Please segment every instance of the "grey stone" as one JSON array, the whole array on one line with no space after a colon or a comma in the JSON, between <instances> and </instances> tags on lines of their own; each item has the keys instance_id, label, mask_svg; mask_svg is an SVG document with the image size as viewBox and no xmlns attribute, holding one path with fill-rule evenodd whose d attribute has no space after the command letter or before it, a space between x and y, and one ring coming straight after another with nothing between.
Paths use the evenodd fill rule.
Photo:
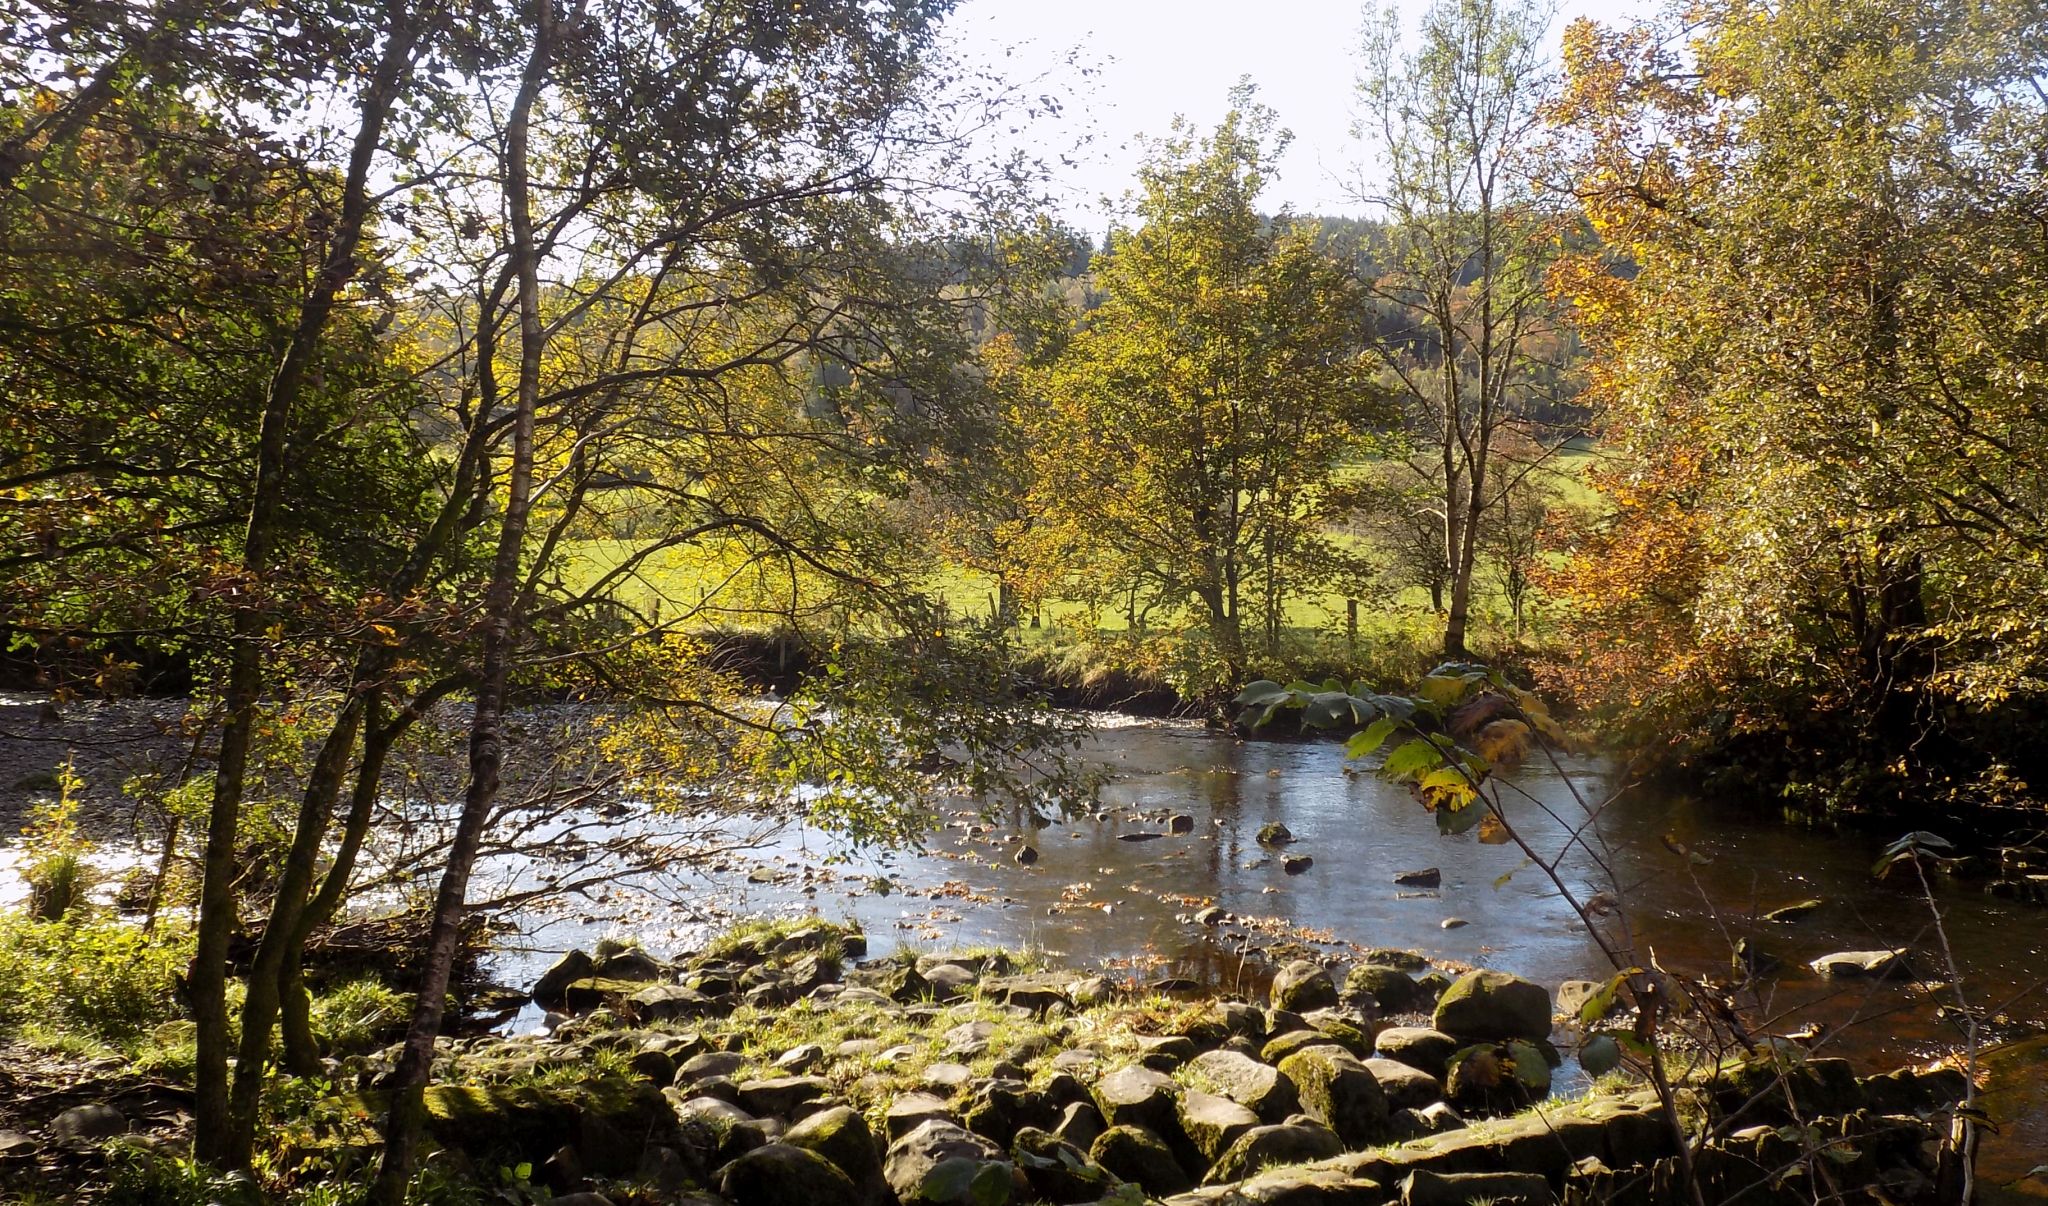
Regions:
<instances>
[{"instance_id":1,"label":"grey stone","mask_svg":"<svg viewBox=\"0 0 2048 1206\"><path fill-rule=\"evenodd\" d=\"M1279 1069L1295 1083L1304 1112L1334 1131L1347 1146L1362 1146L1376 1141L1383 1135L1389 1112L1387 1100L1376 1078L1362 1063L1340 1048L1325 1046L1301 1050L1283 1060Z\"/></svg>"},{"instance_id":2,"label":"grey stone","mask_svg":"<svg viewBox=\"0 0 2048 1206\"><path fill-rule=\"evenodd\" d=\"M938 1120L957 1125L958 1119L945 1100L927 1093L913 1092L897 1096L886 1109L884 1119L885 1132L892 1141L910 1133L926 1122Z\"/></svg>"},{"instance_id":3,"label":"grey stone","mask_svg":"<svg viewBox=\"0 0 2048 1206\"><path fill-rule=\"evenodd\" d=\"M1552 1030L1551 1000L1547 990L1525 979L1501 972L1476 970L1457 979L1437 1003L1433 1019L1434 1028L1461 1040L1546 1039Z\"/></svg>"},{"instance_id":4,"label":"grey stone","mask_svg":"<svg viewBox=\"0 0 2048 1206\"><path fill-rule=\"evenodd\" d=\"M1090 1151L1091 1160L1119 1179L1137 1184L1148 1194L1162 1196L1180 1193L1192 1187L1191 1180L1164 1139L1145 1128L1128 1125L1114 1125L1097 1138Z\"/></svg>"},{"instance_id":5,"label":"grey stone","mask_svg":"<svg viewBox=\"0 0 2048 1206\"><path fill-rule=\"evenodd\" d=\"M825 1156L811 1150L784 1143L772 1143L747 1152L724 1167L719 1181L720 1193L736 1206L789 1206L795 1202L807 1206L869 1206L870 1199L864 1196L851 1179Z\"/></svg>"},{"instance_id":6,"label":"grey stone","mask_svg":"<svg viewBox=\"0 0 2048 1206\"><path fill-rule=\"evenodd\" d=\"M1329 974L1321 965L1307 960L1297 960L1280 969L1271 985L1270 1000L1274 1008L1300 1013L1338 1005L1338 994Z\"/></svg>"},{"instance_id":7,"label":"grey stone","mask_svg":"<svg viewBox=\"0 0 2048 1206\"><path fill-rule=\"evenodd\" d=\"M47 1132L51 1142L62 1147L72 1148L92 1146L100 1141L124 1134L128 1131L128 1120L120 1110L109 1104L96 1103L72 1107L56 1115L47 1125Z\"/></svg>"},{"instance_id":8,"label":"grey stone","mask_svg":"<svg viewBox=\"0 0 2048 1206\"><path fill-rule=\"evenodd\" d=\"M1269 1168L1332 1158L1342 1153L1344 1146L1335 1133L1316 1122L1259 1126L1243 1132L1219 1158L1210 1170L1204 1182L1214 1185L1246 1180Z\"/></svg>"},{"instance_id":9,"label":"grey stone","mask_svg":"<svg viewBox=\"0 0 2048 1206\"><path fill-rule=\"evenodd\" d=\"M847 1106L832 1106L809 1115L786 1131L784 1142L816 1153L826 1158L854 1184L866 1206L880 1206L888 1200L889 1187L884 1175L881 1154L870 1129L861 1114Z\"/></svg>"},{"instance_id":10,"label":"grey stone","mask_svg":"<svg viewBox=\"0 0 2048 1206\"><path fill-rule=\"evenodd\" d=\"M927 1177L941 1162L952 1159L966 1159L982 1164L1008 1164L1003 1151L986 1139L949 1122L931 1119L890 1143L884 1164L885 1177L890 1187L902 1202L928 1201L924 1193ZM787 1203L783 1206L804 1206L800 1203Z\"/></svg>"},{"instance_id":11,"label":"grey stone","mask_svg":"<svg viewBox=\"0 0 2048 1206\"><path fill-rule=\"evenodd\" d=\"M1424 1003L1422 990L1410 976L1398 969L1370 963L1354 966L1345 977L1344 996L1369 1001L1385 1014L1407 1013L1420 1009Z\"/></svg>"},{"instance_id":12,"label":"grey stone","mask_svg":"<svg viewBox=\"0 0 2048 1206\"><path fill-rule=\"evenodd\" d=\"M1300 1108L1294 1084L1274 1068L1234 1051L1219 1050L1199 1056L1188 1065L1185 1077L1189 1084L1227 1098L1250 1110L1265 1123L1277 1123Z\"/></svg>"},{"instance_id":13,"label":"grey stone","mask_svg":"<svg viewBox=\"0 0 2048 1206\"><path fill-rule=\"evenodd\" d=\"M1447 1074L1449 1059L1460 1046L1455 1038L1435 1029L1423 1027L1392 1027L1379 1032L1375 1039L1376 1049L1381 1055L1422 1071L1440 1079Z\"/></svg>"},{"instance_id":14,"label":"grey stone","mask_svg":"<svg viewBox=\"0 0 2048 1206\"><path fill-rule=\"evenodd\" d=\"M1203 1158L1205 1164L1212 1163L1243 1133L1259 1125L1260 1118L1249 1109L1227 1098L1190 1088L1182 1094L1178 1104L1179 1118L1183 1131Z\"/></svg>"},{"instance_id":15,"label":"grey stone","mask_svg":"<svg viewBox=\"0 0 2048 1206\"><path fill-rule=\"evenodd\" d=\"M1401 1062L1388 1058L1372 1058L1361 1061L1378 1082L1391 1109L1420 1109L1443 1099L1443 1087L1437 1078Z\"/></svg>"}]
</instances>

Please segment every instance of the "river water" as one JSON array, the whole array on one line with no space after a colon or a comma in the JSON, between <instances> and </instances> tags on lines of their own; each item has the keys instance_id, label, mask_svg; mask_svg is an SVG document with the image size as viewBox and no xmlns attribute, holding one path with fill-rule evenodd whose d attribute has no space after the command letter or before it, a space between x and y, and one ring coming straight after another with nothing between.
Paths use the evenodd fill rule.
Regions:
<instances>
[{"instance_id":1,"label":"river water","mask_svg":"<svg viewBox=\"0 0 2048 1206\"><path fill-rule=\"evenodd\" d=\"M862 923L874 953L983 944L1039 947L1077 964L1117 966L1145 981L1173 975L1253 988L1257 963L1244 948L1279 938L1413 949L1453 967L1480 964L1555 985L1565 978L1604 978L1612 966L1549 880L1516 846L1443 835L1406 789L1346 770L1340 749L1329 743L1245 742L1186 723L1112 722L1091 737L1086 755L1109 773L1099 816L1035 818L1021 811L986 822L963 802L923 852L867 857L799 827L782 832L679 899L670 885L663 905L633 904L626 884L585 906L536 918L497 970L508 983L526 983L559 950L630 931L656 948L685 949L726 915L805 912ZM1517 829L1584 899L1605 889L1621 899L1641 955L1671 970L1729 980L1733 944L1743 937L1784 964L1750 1005L1782 1032L1817 1022L1830 1030L1822 1048L1873 1069L1929 1061L1960 1045L1946 946L1968 1003L2003 1017L1990 1028L2003 1040L2048 1026L2048 911L1987 897L1977 884L1936 879L1945 944L1915 875L1872 876L1888 834L1825 833L1618 783L1608 762L1582 759L1519 771L1508 809ZM2048 1184L2022 1175L2048 1160L2048 1055L2039 1044L2002 1056L1992 1098L2004 1130L1986 1153L1985 1179L2048 1195ZM1922 981L1823 980L1804 965L1824 953L1911 946ZM1562 822L1585 817L1583 801L1603 804L1600 827L1619 892L1585 846L1569 845ZM1283 852L1314 859L1307 871L1290 875L1255 835L1268 822L1284 823L1296 839ZM1793 925L1761 921L1761 913L1810 898L1823 904ZM1132 842L1124 835L1166 832L1168 813L1192 817L1192 832ZM1396 875L1434 867L1441 879L1434 891L1396 884ZM1210 929L1189 915L1212 902L1234 916ZM1027 867L1013 857L1027 843L1039 853Z\"/></svg>"}]
</instances>

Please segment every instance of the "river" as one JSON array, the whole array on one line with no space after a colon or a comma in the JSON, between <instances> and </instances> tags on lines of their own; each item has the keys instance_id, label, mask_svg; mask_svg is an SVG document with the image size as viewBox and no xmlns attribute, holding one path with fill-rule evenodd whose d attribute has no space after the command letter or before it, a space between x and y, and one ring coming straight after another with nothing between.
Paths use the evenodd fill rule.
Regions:
<instances>
[{"instance_id":1,"label":"river","mask_svg":"<svg viewBox=\"0 0 2048 1206\"><path fill-rule=\"evenodd\" d=\"M1247 742L1184 723L1111 721L1091 736L1086 755L1109 773L1100 815L1036 821L1020 810L984 823L963 801L924 852L867 857L803 828L787 830L692 893L682 908L633 904L626 884L589 905L537 919L497 968L507 983L526 983L558 951L629 929L656 949L688 947L715 915L809 911L862 923L874 953L983 944L1038 947L1078 964L1116 966L1147 980L1173 975L1254 987L1257 967L1244 948L1282 936L1414 949L1451 966L1488 965L1554 986L1564 978L1602 978L1611 965L1550 882L1516 847L1444 835L1405 789L1347 769L1332 743ZM1949 1011L1957 997L1919 880L1908 870L1880 883L1871 868L1891 835L1790 828L1763 809L1717 807L1617 782L1607 761L1578 759L1518 771L1509 810L1518 830L1547 858L1567 846L1560 820L1584 816L1577 797L1606 801L1600 824L1641 954L1671 970L1729 980L1733 944L1744 937L1783 963L1752 1004L1782 1031L1817 1023L1829 1029L1821 1048L1873 1069L1932 1060L1963 1041ZM1992 1027L1999 1039L2038 1033L2048 1018L2048 911L1987 897L1975 883L1936 879L1935 892L1965 999L2006 1018ZM2009 1184L2048 1158L2047 1060L2040 1044L2002 1058L1993 1097L2003 1130L1985 1154L1986 1180ZM1804 965L1827 952L1910 946L1923 981L1824 980ZM1586 849L1575 845L1559 859L1561 873L1583 899L1612 886ZM1314 859L1305 873L1289 874L1255 835L1268 822L1284 823L1296 839L1283 852ZM1810 898L1823 904L1794 924L1763 922L1761 913ZM1124 834L1163 832L1172 813L1192 817L1192 832L1132 842ZM1396 884L1396 875L1434 867L1441 879L1434 891ZM1189 916L1211 902L1238 918L1207 929ZM1013 857L1028 842L1039 854L1027 867Z\"/></svg>"}]
</instances>

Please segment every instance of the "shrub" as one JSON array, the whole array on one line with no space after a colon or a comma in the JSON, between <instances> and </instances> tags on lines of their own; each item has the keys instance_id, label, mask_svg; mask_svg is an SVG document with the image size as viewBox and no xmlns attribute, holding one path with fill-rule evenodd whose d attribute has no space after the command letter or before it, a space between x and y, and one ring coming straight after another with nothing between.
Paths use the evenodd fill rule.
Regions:
<instances>
[{"instance_id":1,"label":"shrub","mask_svg":"<svg viewBox=\"0 0 2048 1206\"><path fill-rule=\"evenodd\" d=\"M148 934L139 926L114 920L79 919L48 921L26 914L0 915L0 957L10 970L0 981L0 1021L16 1025L32 1022L51 1028L73 1030L110 1043L130 1040L178 1015L175 993L176 979L190 958L189 934L164 928Z\"/></svg>"}]
</instances>

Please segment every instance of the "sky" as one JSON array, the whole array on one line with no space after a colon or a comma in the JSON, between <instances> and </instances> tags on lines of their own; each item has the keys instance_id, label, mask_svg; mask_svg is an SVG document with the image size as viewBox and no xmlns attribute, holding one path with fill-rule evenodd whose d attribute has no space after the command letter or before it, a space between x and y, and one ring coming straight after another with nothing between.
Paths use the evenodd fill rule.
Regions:
<instances>
[{"instance_id":1,"label":"sky","mask_svg":"<svg viewBox=\"0 0 2048 1206\"><path fill-rule=\"evenodd\" d=\"M1035 136L1045 149L1058 151L1083 132L1094 136L1056 186L1055 202L1072 222L1096 234L1108 221L1101 197L1118 197L1130 186L1142 151L1136 136L1165 134L1176 113L1211 127L1227 109L1226 91L1243 75L1257 84L1260 98L1296 136L1267 198L1272 210L1287 202L1298 212L1333 214L1362 212L1347 196L1342 181L1355 175L1361 152L1349 136L1358 37L1363 9L1358 0L965 0L950 21L961 54L973 62L1000 64L1013 80L1050 72L1069 116L1060 127L1040 127ZM1552 51L1565 24L1580 15L1615 23L1654 11L1654 0L1559 0L1550 35ZM1102 69L1086 81L1058 69L1069 50ZM1408 28L1427 0L1396 0Z\"/></svg>"}]
</instances>

